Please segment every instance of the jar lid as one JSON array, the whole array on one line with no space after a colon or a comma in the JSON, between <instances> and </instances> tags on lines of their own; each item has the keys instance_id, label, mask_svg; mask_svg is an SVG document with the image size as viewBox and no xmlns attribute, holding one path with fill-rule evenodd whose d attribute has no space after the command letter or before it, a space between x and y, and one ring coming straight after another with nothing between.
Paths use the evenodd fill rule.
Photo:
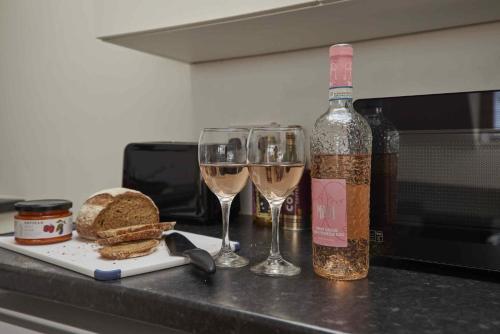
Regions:
<instances>
[{"instance_id":1,"label":"jar lid","mask_svg":"<svg viewBox=\"0 0 500 334\"><path fill-rule=\"evenodd\" d=\"M18 202L15 204L15 208L17 211L36 212L44 212L58 210L69 210L72 206L72 202L67 200L57 199L49 199L45 200L35 200Z\"/></svg>"}]
</instances>

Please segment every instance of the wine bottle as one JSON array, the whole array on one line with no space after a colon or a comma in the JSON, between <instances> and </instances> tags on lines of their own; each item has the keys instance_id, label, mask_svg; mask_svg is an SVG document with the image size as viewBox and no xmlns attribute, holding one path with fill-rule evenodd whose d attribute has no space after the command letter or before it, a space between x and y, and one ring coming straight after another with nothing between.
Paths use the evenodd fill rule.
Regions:
<instances>
[{"instance_id":1,"label":"wine bottle","mask_svg":"<svg viewBox=\"0 0 500 334\"><path fill-rule=\"evenodd\" d=\"M391 253L393 242L393 227L396 219L397 209L397 172L399 145L399 132L393 123L383 115L382 104L379 100L364 104L359 110L361 114L367 121L372 131L372 156L370 194L370 256L375 256L389 254Z\"/></svg>"},{"instance_id":2,"label":"wine bottle","mask_svg":"<svg viewBox=\"0 0 500 334\"><path fill-rule=\"evenodd\" d=\"M253 190L252 194L253 210L253 221L258 225L264 226L271 227L272 223L271 209L268 202L265 197L261 194L255 185L252 184ZM265 150L268 143L272 144L276 143L276 138L270 135L263 137L259 138L258 144L259 154L263 157L265 154Z\"/></svg>"},{"instance_id":3,"label":"wine bottle","mask_svg":"<svg viewBox=\"0 0 500 334\"><path fill-rule=\"evenodd\" d=\"M286 198L281 210L280 224L283 229L299 231L301 230L310 229L310 172L306 167L299 183L292 193ZM288 161L297 161L296 150L296 140L294 132L286 133L286 143L285 158ZM301 126L292 126L294 127L301 128Z\"/></svg>"},{"instance_id":4,"label":"wine bottle","mask_svg":"<svg viewBox=\"0 0 500 334\"><path fill-rule=\"evenodd\" d=\"M326 113L318 118L314 127L311 140L312 223L313 249L313 266L315 273L324 278L339 280L352 280L366 277L369 266L369 212L371 155L372 137L370 127L364 118L354 110L352 103L352 70L353 48L347 44L336 44L329 49L330 63L330 76L329 107Z\"/></svg>"}]
</instances>

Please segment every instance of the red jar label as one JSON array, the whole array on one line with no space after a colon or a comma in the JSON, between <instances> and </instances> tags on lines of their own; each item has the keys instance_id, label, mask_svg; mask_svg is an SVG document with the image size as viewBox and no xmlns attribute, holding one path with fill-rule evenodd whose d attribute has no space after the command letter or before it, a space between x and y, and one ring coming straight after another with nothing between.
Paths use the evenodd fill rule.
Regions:
<instances>
[{"instance_id":1,"label":"red jar label","mask_svg":"<svg viewBox=\"0 0 500 334\"><path fill-rule=\"evenodd\" d=\"M312 178L312 228L313 242L320 245L332 247L347 247L347 226L346 179L322 179Z\"/></svg>"},{"instance_id":2,"label":"red jar label","mask_svg":"<svg viewBox=\"0 0 500 334\"><path fill-rule=\"evenodd\" d=\"M48 239L67 235L72 233L72 216L52 219L39 219L35 220L15 219L15 231L14 233L16 238L25 239Z\"/></svg>"}]
</instances>

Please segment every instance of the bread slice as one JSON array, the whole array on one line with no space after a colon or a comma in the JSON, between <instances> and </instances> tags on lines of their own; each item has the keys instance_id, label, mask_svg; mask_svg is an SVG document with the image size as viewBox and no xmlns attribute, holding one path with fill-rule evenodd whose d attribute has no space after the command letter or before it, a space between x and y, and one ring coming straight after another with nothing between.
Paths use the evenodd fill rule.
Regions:
<instances>
[{"instance_id":1,"label":"bread slice","mask_svg":"<svg viewBox=\"0 0 500 334\"><path fill-rule=\"evenodd\" d=\"M160 239L164 230L158 229L150 229L144 230L123 234L113 237L96 240L99 245L112 245L120 243L139 240L154 239Z\"/></svg>"},{"instance_id":2,"label":"bread slice","mask_svg":"<svg viewBox=\"0 0 500 334\"><path fill-rule=\"evenodd\" d=\"M163 231L172 230L177 222L161 222L163 223L151 224L143 224L130 226L126 227L111 229L103 231L98 231L97 233L98 237L103 238L108 238L115 237L126 234L153 229L160 229Z\"/></svg>"},{"instance_id":3,"label":"bread slice","mask_svg":"<svg viewBox=\"0 0 500 334\"><path fill-rule=\"evenodd\" d=\"M81 237L94 240L98 239L97 233L101 231L141 224L155 224L159 223L159 213L158 209L152 200L147 196L135 190L124 188L114 188L101 191L91 196L82 206L76 218L76 229Z\"/></svg>"},{"instance_id":4,"label":"bread slice","mask_svg":"<svg viewBox=\"0 0 500 334\"><path fill-rule=\"evenodd\" d=\"M143 256L153 253L156 249L160 242L159 240L144 240L142 241L127 242L118 245L108 246L99 249L101 256L108 259L119 260Z\"/></svg>"}]
</instances>

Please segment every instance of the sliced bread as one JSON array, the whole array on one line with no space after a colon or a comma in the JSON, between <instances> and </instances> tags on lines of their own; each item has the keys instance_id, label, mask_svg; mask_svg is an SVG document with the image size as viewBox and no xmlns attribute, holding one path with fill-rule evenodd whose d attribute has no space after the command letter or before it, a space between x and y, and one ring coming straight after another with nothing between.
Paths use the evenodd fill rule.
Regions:
<instances>
[{"instance_id":1,"label":"sliced bread","mask_svg":"<svg viewBox=\"0 0 500 334\"><path fill-rule=\"evenodd\" d=\"M177 222L161 222L163 223L151 224L143 224L130 226L126 227L111 229L103 231L98 231L97 233L98 237L103 238L110 238L131 233L136 232L154 229L160 229L163 231L172 230Z\"/></svg>"},{"instance_id":2,"label":"sliced bread","mask_svg":"<svg viewBox=\"0 0 500 334\"><path fill-rule=\"evenodd\" d=\"M97 242L100 245L113 245L125 242L140 240L153 239L160 239L164 230L158 229L150 229L144 230L123 234L113 237L101 239L98 239Z\"/></svg>"},{"instance_id":3,"label":"sliced bread","mask_svg":"<svg viewBox=\"0 0 500 334\"><path fill-rule=\"evenodd\" d=\"M102 257L109 259L117 260L121 260L131 258L143 256L153 253L156 249L159 244L159 240L141 240L143 241L126 242L118 245L108 246L102 247L99 251Z\"/></svg>"}]
</instances>

